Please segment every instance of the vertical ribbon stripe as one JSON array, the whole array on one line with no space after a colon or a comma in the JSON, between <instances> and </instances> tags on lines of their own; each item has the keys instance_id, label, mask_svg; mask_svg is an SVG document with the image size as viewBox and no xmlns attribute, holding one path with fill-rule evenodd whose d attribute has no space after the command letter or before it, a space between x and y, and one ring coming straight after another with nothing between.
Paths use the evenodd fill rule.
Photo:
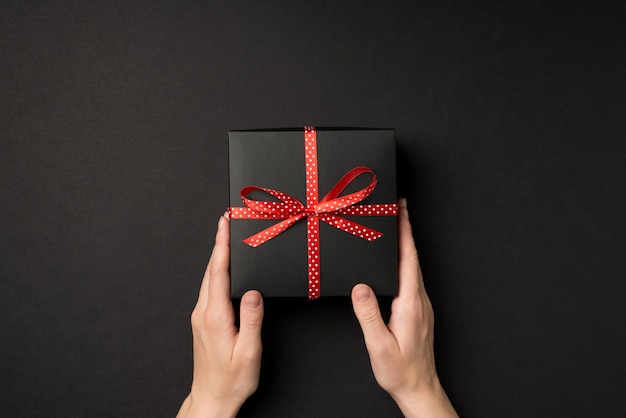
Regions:
<instances>
[{"instance_id":1,"label":"vertical ribbon stripe","mask_svg":"<svg viewBox=\"0 0 626 418\"><path fill-rule=\"evenodd\" d=\"M308 300L317 299L320 295L320 266L319 233L319 216L315 213L307 216L307 239L308 285ZM317 158L317 145L316 128L308 126L304 128L305 165L306 179L306 204L307 208L311 208L318 204L318 181Z\"/></svg>"}]
</instances>

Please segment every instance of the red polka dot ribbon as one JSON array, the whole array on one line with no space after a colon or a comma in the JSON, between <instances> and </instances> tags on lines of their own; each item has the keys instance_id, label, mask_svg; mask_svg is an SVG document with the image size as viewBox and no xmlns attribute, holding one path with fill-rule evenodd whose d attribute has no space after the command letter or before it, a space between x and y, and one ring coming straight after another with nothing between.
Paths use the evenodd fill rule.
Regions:
<instances>
[{"instance_id":1,"label":"red polka dot ribbon","mask_svg":"<svg viewBox=\"0 0 626 418\"><path fill-rule=\"evenodd\" d=\"M319 224L320 220L336 228L368 241L373 241L383 236L382 233L344 218L338 215L363 216L397 216L397 204L376 204L356 205L371 194L377 183L376 175L370 168L362 166L356 167L347 172L337 183L328 194L318 201L318 178L316 129L312 127L304 127L304 139L306 174L306 205L286 193L264 187L248 186L242 188L240 194L245 207L229 207L230 219L283 219L282 221L258 233L246 238L243 242L253 247L257 247L285 231L303 218L307 217L308 273L308 299L317 299L320 295L320 257ZM368 186L356 192L343 196L339 196L351 182L362 174L371 174L372 178ZM246 196L254 191L263 191L279 201L264 201L248 199Z\"/></svg>"}]
</instances>

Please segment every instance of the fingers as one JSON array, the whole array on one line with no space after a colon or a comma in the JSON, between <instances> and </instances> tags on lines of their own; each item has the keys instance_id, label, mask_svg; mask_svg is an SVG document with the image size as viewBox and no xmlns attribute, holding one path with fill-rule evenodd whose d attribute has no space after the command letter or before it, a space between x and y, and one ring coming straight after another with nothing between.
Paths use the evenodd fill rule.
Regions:
<instances>
[{"instance_id":1,"label":"fingers","mask_svg":"<svg viewBox=\"0 0 626 418\"><path fill-rule=\"evenodd\" d=\"M256 289L245 293L241 299L240 312L240 326L237 344L243 349L252 348L254 349L260 345L261 341L261 332L264 310L263 300L261 295Z\"/></svg>"},{"instance_id":2,"label":"fingers","mask_svg":"<svg viewBox=\"0 0 626 418\"><path fill-rule=\"evenodd\" d=\"M351 297L354 311L363 332L365 341L368 351L373 348L381 345L385 340L390 338L391 335L383 320L375 294L370 287L364 284L357 284L352 290Z\"/></svg>"},{"instance_id":3,"label":"fingers","mask_svg":"<svg viewBox=\"0 0 626 418\"><path fill-rule=\"evenodd\" d=\"M399 199L398 203L399 263L398 273L399 285L399 292L392 304L392 313L389 321L388 327L400 343L412 340L412 328L405 324L414 324L419 318L424 307L424 299L425 295L418 258L408 214L406 199Z\"/></svg>"},{"instance_id":4,"label":"fingers","mask_svg":"<svg viewBox=\"0 0 626 418\"><path fill-rule=\"evenodd\" d=\"M230 231L228 219L223 215L218 222L218 230L216 236L216 240L205 276L205 281L208 281L208 305L214 307L218 308L224 305L231 305L230 294L230 278L229 274L230 252Z\"/></svg>"},{"instance_id":5,"label":"fingers","mask_svg":"<svg viewBox=\"0 0 626 418\"><path fill-rule=\"evenodd\" d=\"M417 296L419 287L421 286L421 274L417 252L412 234L412 230L409 218L406 199L403 198L398 200L398 208L399 258L399 293L398 297L402 299L409 297L410 298Z\"/></svg>"},{"instance_id":6,"label":"fingers","mask_svg":"<svg viewBox=\"0 0 626 418\"><path fill-rule=\"evenodd\" d=\"M202 309L206 308L208 303L209 289L209 283L210 269L212 264L213 254L212 253L206 268L199 292L198 300L196 306L197 307ZM223 216L219 218L218 225L218 235L221 228L219 227L224 224L222 218L226 217L228 212L225 212Z\"/></svg>"}]
</instances>

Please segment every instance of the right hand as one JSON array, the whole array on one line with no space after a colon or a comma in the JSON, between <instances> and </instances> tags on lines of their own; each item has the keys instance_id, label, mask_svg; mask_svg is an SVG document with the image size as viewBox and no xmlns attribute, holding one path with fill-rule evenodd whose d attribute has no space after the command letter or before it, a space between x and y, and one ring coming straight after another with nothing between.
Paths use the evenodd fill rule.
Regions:
<instances>
[{"instance_id":1,"label":"right hand","mask_svg":"<svg viewBox=\"0 0 626 418\"><path fill-rule=\"evenodd\" d=\"M392 303L392 312L389 323L385 326L374 291L366 284L357 284L352 291L352 300L355 313L362 329L374 376L381 387L389 393L396 402L406 417L458 417L439 381L435 366L433 341L434 316L431 304L425 290L417 253L413 238L405 198L398 201L399 247L399 293Z\"/></svg>"}]
</instances>

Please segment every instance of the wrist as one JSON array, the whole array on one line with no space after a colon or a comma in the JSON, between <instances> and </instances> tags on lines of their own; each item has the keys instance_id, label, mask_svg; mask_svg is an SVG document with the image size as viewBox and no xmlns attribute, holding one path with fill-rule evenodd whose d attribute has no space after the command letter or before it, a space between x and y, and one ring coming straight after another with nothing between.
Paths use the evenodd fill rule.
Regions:
<instances>
[{"instance_id":1,"label":"wrist","mask_svg":"<svg viewBox=\"0 0 626 418\"><path fill-rule=\"evenodd\" d=\"M177 418L235 418L241 406L242 405L233 405L226 402L213 402L203 399L194 398L193 394L189 394L183 403Z\"/></svg>"},{"instance_id":2,"label":"wrist","mask_svg":"<svg viewBox=\"0 0 626 418\"><path fill-rule=\"evenodd\" d=\"M429 386L421 389L395 395L391 395L406 418L447 418L458 417L437 377Z\"/></svg>"}]
</instances>

